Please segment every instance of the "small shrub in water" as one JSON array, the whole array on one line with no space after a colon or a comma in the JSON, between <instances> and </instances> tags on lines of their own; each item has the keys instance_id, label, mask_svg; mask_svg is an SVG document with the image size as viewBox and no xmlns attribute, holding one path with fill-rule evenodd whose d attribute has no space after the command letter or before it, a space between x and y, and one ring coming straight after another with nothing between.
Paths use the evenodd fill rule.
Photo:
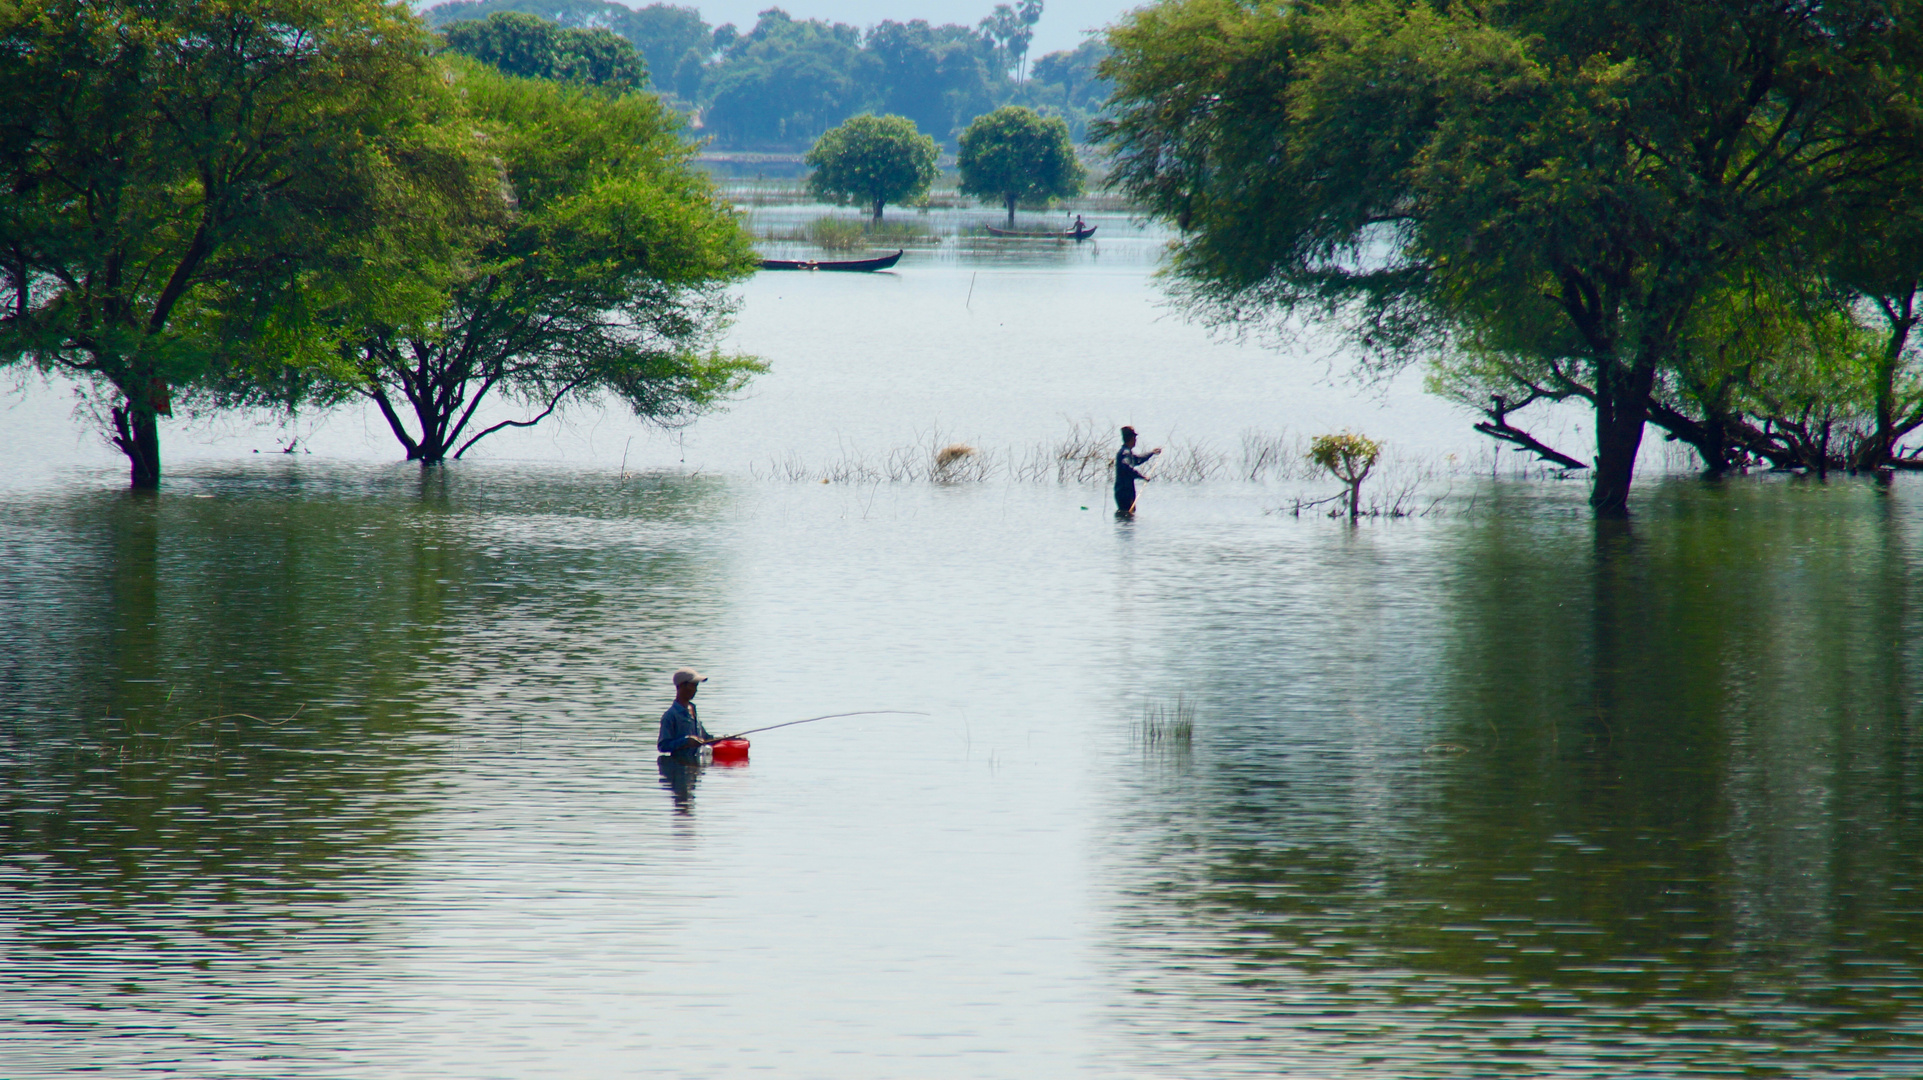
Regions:
<instances>
[{"instance_id":1,"label":"small shrub in water","mask_svg":"<svg viewBox=\"0 0 1923 1080\"><path fill-rule=\"evenodd\" d=\"M1308 455L1310 460L1327 470L1348 487L1348 516L1354 521L1359 513L1359 493L1362 483L1378 460L1382 447L1379 442L1345 430L1341 434L1321 435L1313 439Z\"/></svg>"}]
</instances>

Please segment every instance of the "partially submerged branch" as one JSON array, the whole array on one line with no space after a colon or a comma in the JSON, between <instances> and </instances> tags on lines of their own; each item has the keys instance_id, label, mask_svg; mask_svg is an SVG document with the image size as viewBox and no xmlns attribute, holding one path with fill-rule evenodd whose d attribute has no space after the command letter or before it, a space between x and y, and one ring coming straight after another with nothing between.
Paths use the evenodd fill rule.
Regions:
<instances>
[{"instance_id":1,"label":"partially submerged branch","mask_svg":"<svg viewBox=\"0 0 1923 1080\"><path fill-rule=\"evenodd\" d=\"M1510 405L1502 395L1493 395L1491 409L1484 411L1492 419L1474 424L1475 430L1497 440L1510 443L1535 454L1541 460L1551 462L1567 469L1587 469L1588 465L1543 443L1528 433L1508 423L1506 414L1531 403L1537 398L1533 396L1516 405Z\"/></svg>"}]
</instances>

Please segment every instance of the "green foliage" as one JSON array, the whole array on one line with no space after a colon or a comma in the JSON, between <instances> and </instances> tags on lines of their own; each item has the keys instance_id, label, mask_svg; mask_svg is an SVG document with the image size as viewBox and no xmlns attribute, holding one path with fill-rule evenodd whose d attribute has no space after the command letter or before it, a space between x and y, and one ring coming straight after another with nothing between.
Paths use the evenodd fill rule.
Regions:
<instances>
[{"instance_id":1,"label":"green foliage","mask_svg":"<svg viewBox=\"0 0 1923 1080\"><path fill-rule=\"evenodd\" d=\"M1598 469L1591 503L1603 514L1625 513L1634 459L1659 389L1687 364L1687 336L1701 305L1759 268L1807 280L1818 267L1805 241L1825 221L1877 196L1916 154L1917 5L1845 0L1814 16L1801 7L1645 0L1602 6L1582 0L1476 7L1369 0L1324 6L1246 5L1227 0L1177 0L1136 11L1110 34L1113 117L1094 129L1116 152L1111 181L1182 231L1171 271L1185 300L1213 319L1272 324L1309 313L1341 318L1379 367L1464 347L1546 368L1549 390L1594 406Z\"/></svg>"},{"instance_id":2,"label":"green foliage","mask_svg":"<svg viewBox=\"0 0 1923 1080\"><path fill-rule=\"evenodd\" d=\"M1078 143L1087 139L1087 125L1102 109L1113 86L1100 75L1099 68L1110 52L1105 41L1101 36L1092 36L1073 49L1044 55L1033 63L1029 76L1013 103L1021 104L1062 117L1067 124L1072 138Z\"/></svg>"},{"instance_id":3,"label":"green foliage","mask_svg":"<svg viewBox=\"0 0 1923 1080\"><path fill-rule=\"evenodd\" d=\"M772 242L806 243L831 251L850 251L868 248L904 248L916 245L939 245L940 237L931 232L927 223L911 220L876 221L872 219L832 215L824 215L799 226L785 229L765 228L760 238Z\"/></svg>"},{"instance_id":4,"label":"green foliage","mask_svg":"<svg viewBox=\"0 0 1923 1080\"><path fill-rule=\"evenodd\" d=\"M1347 500L1349 517L1353 520L1359 516L1359 489L1378 460L1381 450L1380 442L1345 430L1338 434L1327 434L1314 437L1307 458L1328 471L1348 487Z\"/></svg>"},{"instance_id":5,"label":"green foliage","mask_svg":"<svg viewBox=\"0 0 1923 1080\"><path fill-rule=\"evenodd\" d=\"M860 34L853 26L809 20L798 22L776 7L763 12L752 32L732 40L724 57L704 79L703 127L733 145L768 145L809 142L855 110L859 98L855 81Z\"/></svg>"},{"instance_id":6,"label":"green foliage","mask_svg":"<svg viewBox=\"0 0 1923 1080\"><path fill-rule=\"evenodd\" d=\"M608 98L548 82L514 79L474 65L463 65L457 85L502 170L511 210L500 225L476 230L472 262L445 286L439 307L430 318L401 322L372 321L361 330L356 387L375 401L410 458L430 463L457 456L492 431L534 424L566 404L614 394L646 419L665 424L684 422L716 406L764 367L753 358L722 355L714 348L734 309L724 287L754 271L759 262L732 213L690 161L693 151L674 117L650 94ZM525 407L527 416L475 430L476 409L494 393Z\"/></svg>"},{"instance_id":7,"label":"green foliage","mask_svg":"<svg viewBox=\"0 0 1923 1080\"><path fill-rule=\"evenodd\" d=\"M806 156L806 163L814 170L808 178L808 188L817 198L838 204L855 203L872 207L874 219L880 220L886 203L911 203L923 198L938 175L938 150L932 138L917 131L914 123L902 116L856 116L823 135Z\"/></svg>"},{"instance_id":8,"label":"green foliage","mask_svg":"<svg viewBox=\"0 0 1923 1080\"><path fill-rule=\"evenodd\" d=\"M1057 117L1045 117L1023 106L1006 106L976 119L960 137L961 192L1006 205L1011 226L1017 202L1038 202L1081 194L1086 173L1076 158L1065 122Z\"/></svg>"},{"instance_id":9,"label":"green foliage","mask_svg":"<svg viewBox=\"0 0 1923 1080\"><path fill-rule=\"evenodd\" d=\"M1364 436L1345 431L1339 434L1327 434L1314 437L1308 455L1310 460L1347 484L1359 484L1373 468L1380 456L1381 444Z\"/></svg>"},{"instance_id":10,"label":"green foliage","mask_svg":"<svg viewBox=\"0 0 1923 1080\"><path fill-rule=\"evenodd\" d=\"M965 27L954 25L932 26L920 19L903 23L884 21L867 30L857 70L856 90L860 100L877 111L907 116L921 129L947 143L967 121L996 105L1010 91L1004 64L997 59L992 44Z\"/></svg>"},{"instance_id":11,"label":"green foliage","mask_svg":"<svg viewBox=\"0 0 1923 1080\"><path fill-rule=\"evenodd\" d=\"M550 19L565 27L604 28L631 41L644 55L656 89L671 94L698 119L701 133L734 148L804 148L837 123L864 112L905 116L940 143L950 145L967 122L1006 103L1024 104L1065 117L1077 136L1106 93L1105 84L1090 77L1103 47L1097 42L1034 61L1034 77L1019 85L1009 76L1027 61L1027 43L1042 12L1039 0L999 6L979 27L886 19L866 29L829 21L796 19L780 8L765 9L745 34L731 24L709 30L695 9L655 4L635 11L604 0L458 0L428 9L427 19L438 28L511 10Z\"/></svg>"},{"instance_id":12,"label":"green foliage","mask_svg":"<svg viewBox=\"0 0 1923 1080\"><path fill-rule=\"evenodd\" d=\"M688 51L695 50L705 58L710 46L711 29L701 18L697 8L655 3L638 9L605 0L456 0L430 8L423 14L430 25L439 29L455 22L484 20L498 12L521 12L550 20L565 27L587 30L603 28L627 40L642 54L646 67L658 88L674 88L672 80Z\"/></svg>"},{"instance_id":13,"label":"green foliage","mask_svg":"<svg viewBox=\"0 0 1923 1080\"><path fill-rule=\"evenodd\" d=\"M0 79L9 107L1 118L0 244L6 272L0 286L0 362L25 361L90 382L106 409L110 438L130 459L135 486L156 486L161 475L157 418L196 396L297 395L308 380L296 373L335 357L323 312L352 293L366 267L395 261L398 251L425 265L447 260L462 218L477 211L484 165L464 127L444 123L456 106L428 55L428 37L404 10L365 0L202 0L161 3L30 0L0 7ZM402 286L381 301L397 310L417 296Z\"/></svg>"},{"instance_id":14,"label":"green foliage","mask_svg":"<svg viewBox=\"0 0 1923 1080\"><path fill-rule=\"evenodd\" d=\"M646 86L649 72L641 55L629 41L602 27L587 29L565 27L541 17L516 11L499 11L480 21L449 22L441 32L448 48L513 76L569 82L615 90L632 90Z\"/></svg>"}]
</instances>

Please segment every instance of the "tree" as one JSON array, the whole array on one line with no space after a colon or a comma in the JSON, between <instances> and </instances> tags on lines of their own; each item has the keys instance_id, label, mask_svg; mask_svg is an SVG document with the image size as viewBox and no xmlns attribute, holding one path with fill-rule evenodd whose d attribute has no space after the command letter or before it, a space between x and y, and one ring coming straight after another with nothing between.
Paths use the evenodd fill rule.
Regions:
<instances>
[{"instance_id":1,"label":"tree","mask_svg":"<svg viewBox=\"0 0 1923 1080\"><path fill-rule=\"evenodd\" d=\"M640 89L648 84L648 70L641 55L632 44L604 27L585 29L566 27L537 16L515 11L499 11L480 21L461 21L447 24L441 33L450 50L488 64L510 76L570 82L616 90Z\"/></svg>"},{"instance_id":2,"label":"tree","mask_svg":"<svg viewBox=\"0 0 1923 1080\"><path fill-rule=\"evenodd\" d=\"M1359 518L1359 489L1377 462L1382 446L1378 441L1347 431L1341 433L1316 436L1307 455L1309 460L1327 470L1345 485L1348 516L1352 523Z\"/></svg>"},{"instance_id":3,"label":"tree","mask_svg":"<svg viewBox=\"0 0 1923 1080\"><path fill-rule=\"evenodd\" d=\"M1022 66L1034 33L1033 27L1039 22L1044 6L1042 0L1019 0L1015 6L1006 3L996 4L990 15L980 20L979 29L983 37L994 44L1005 68L1014 68L1018 83L1021 77Z\"/></svg>"},{"instance_id":4,"label":"tree","mask_svg":"<svg viewBox=\"0 0 1923 1080\"><path fill-rule=\"evenodd\" d=\"M434 6L423 13L430 26L440 29L457 22L484 20L498 12L520 12L553 21L563 27L590 30L602 27L630 42L640 52L657 86L667 83L677 73L679 63L691 48L705 55L710 52L710 28L701 19L698 9L655 3L638 9L605 0L455 0Z\"/></svg>"},{"instance_id":5,"label":"tree","mask_svg":"<svg viewBox=\"0 0 1923 1080\"><path fill-rule=\"evenodd\" d=\"M808 179L809 191L819 198L837 203L855 202L872 207L873 219L880 222L886 202L903 203L923 198L938 175L938 152L934 139L917 131L913 122L901 116L856 116L824 134L804 158L813 171Z\"/></svg>"},{"instance_id":6,"label":"tree","mask_svg":"<svg viewBox=\"0 0 1923 1080\"><path fill-rule=\"evenodd\" d=\"M932 26L921 19L902 23L884 21L868 29L864 42L859 79L863 93L875 112L903 115L939 140L951 140L964 121L993 106L998 72L992 69L991 46L968 28L955 25Z\"/></svg>"},{"instance_id":7,"label":"tree","mask_svg":"<svg viewBox=\"0 0 1923 1080\"><path fill-rule=\"evenodd\" d=\"M252 372L266 376L326 353L313 306L325 303L352 268L388 257L398 242L431 261L444 216L483 189L480 161L463 129L440 122L454 109L419 25L403 9L366 0L161 0L30 0L0 9L0 84L9 107L0 118L0 166L6 173L0 204L0 361L25 361L90 382L106 410L109 439L129 459L134 487L157 488L162 474L158 419L211 382Z\"/></svg>"},{"instance_id":8,"label":"tree","mask_svg":"<svg viewBox=\"0 0 1923 1080\"><path fill-rule=\"evenodd\" d=\"M718 354L713 347L734 309L724 290L759 265L744 233L705 175L690 165L694 147L681 137L678 122L652 94L609 97L547 82L513 79L473 65L461 66L458 84L500 165L511 203L505 222L478 238L471 267L448 282L439 308L430 319L366 326L354 351L355 389L374 401L410 459L429 465L460 456L482 438L503 428L532 426L569 402L587 402L612 393L648 420L671 425L713 408L765 366L751 358ZM479 409L493 395L524 406L526 415L474 430Z\"/></svg>"},{"instance_id":9,"label":"tree","mask_svg":"<svg viewBox=\"0 0 1923 1080\"><path fill-rule=\"evenodd\" d=\"M1009 226L1013 227L1016 203L1075 196L1084 190L1085 172L1075 155L1065 122L1057 117L1045 117L1023 106L1005 106L976 119L960 137L961 192L1007 205Z\"/></svg>"},{"instance_id":10,"label":"tree","mask_svg":"<svg viewBox=\"0 0 1923 1080\"><path fill-rule=\"evenodd\" d=\"M751 32L731 39L726 53L703 82L709 99L702 115L703 126L731 145L809 144L832 126L858 110L859 96L853 73L857 71L860 36L855 27L812 20L798 21L776 7L763 11Z\"/></svg>"},{"instance_id":11,"label":"tree","mask_svg":"<svg viewBox=\"0 0 1923 1080\"><path fill-rule=\"evenodd\" d=\"M1871 423L1851 463L1858 469L1878 469L1898 463L1896 451L1899 439L1923 426L1923 354L1912 335L1923 317L1923 208L1918 207L1915 194L1923 185L1923 169L1908 182L1893 186L1885 199L1873 201L1852 218L1839 222L1841 235L1826 247L1830 254L1829 281L1849 299L1858 313L1867 314L1882 332L1869 364L1873 405Z\"/></svg>"},{"instance_id":12,"label":"tree","mask_svg":"<svg viewBox=\"0 0 1923 1080\"><path fill-rule=\"evenodd\" d=\"M1100 111L1112 87L1097 71L1109 52L1106 42L1101 36L1091 36L1073 50L1049 53L1035 60L1018 102L1062 116L1076 142L1084 141L1088 122Z\"/></svg>"},{"instance_id":13,"label":"tree","mask_svg":"<svg viewBox=\"0 0 1923 1080\"><path fill-rule=\"evenodd\" d=\"M1551 386L1593 407L1596 448L1591 504L1601 516L1626 514L1635 460L1657 391L1686 361L1685 338L1700 304L1757 267L1805 275L1813 268L1796 243L1816 222L1873 196L1913 156L1916 4L1848 0L1820 5L1704 0L1435 7L1380 0L1317 6L1242 5L1224 0L1177 0L1135 12L1111 34L1112 119L1095 129L1117 154L1111 181L1182 232L1172 267L1182 297L1216 320L1263 323L1314 312L1341 318L1377 369L1468 343L1547 366Z\"/></svg>"}]
</instances>

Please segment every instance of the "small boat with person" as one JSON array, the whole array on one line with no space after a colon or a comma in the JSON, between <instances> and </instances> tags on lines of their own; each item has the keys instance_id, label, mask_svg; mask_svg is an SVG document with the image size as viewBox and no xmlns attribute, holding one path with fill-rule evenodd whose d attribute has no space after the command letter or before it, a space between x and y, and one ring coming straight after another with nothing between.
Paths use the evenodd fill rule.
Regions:
<instances>
[{"instance_id":1,"label":"small boat with person","mask_svg":"<svg viewBox=\"0 0 1923 1080\"><path fill-rule=\"evenodd\" d=\"M893 254L872 259L835 261L763 259L760 267L765 270L810 270L856 272L869 272L891 269L901 258L904 251L900 248Z\"/></svg>"},{"instance_id":2,"label":"small boat with person","mask_svg":"<svg viewBox=\"0 0 1923 1080\"><path fill-rule=\"evenodd\" d=\"M1066 240L1082 241L1094 235L1098 227L1079 224L1066 230L1034 231L1011 230L990 226L984 226L991 236L1005 238Z\"/></svg>"}]
</instances>

